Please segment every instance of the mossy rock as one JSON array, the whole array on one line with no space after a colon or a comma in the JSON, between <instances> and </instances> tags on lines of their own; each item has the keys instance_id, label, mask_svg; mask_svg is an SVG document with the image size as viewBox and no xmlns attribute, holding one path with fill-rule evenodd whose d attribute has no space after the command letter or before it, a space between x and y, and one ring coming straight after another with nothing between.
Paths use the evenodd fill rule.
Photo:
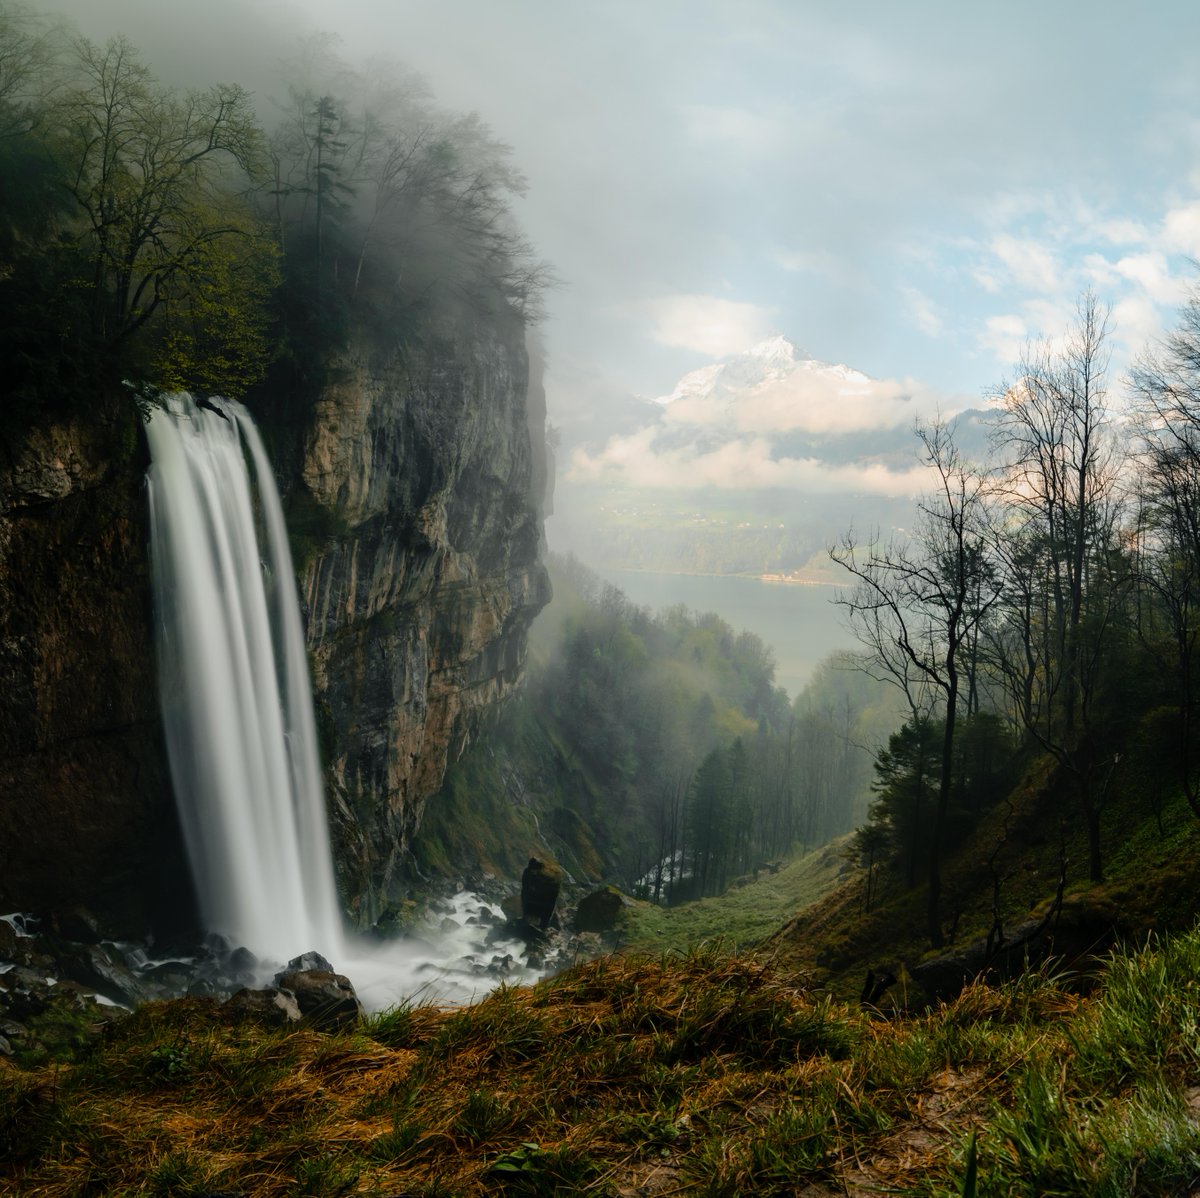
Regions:
<instances>
[{"instance_id":1,"label":"mossy rock","mask_svg":"<svg viewBox=\"0 0 1200 1198\"><path fill-rule=\"evenodd\" d=\"M576 931L601 933L613 930L618 924L628 903L626 897L615 887L608 885L600 888L586 895L579 903L575 914L574 925Z\"/></svg>"}]
</instances>

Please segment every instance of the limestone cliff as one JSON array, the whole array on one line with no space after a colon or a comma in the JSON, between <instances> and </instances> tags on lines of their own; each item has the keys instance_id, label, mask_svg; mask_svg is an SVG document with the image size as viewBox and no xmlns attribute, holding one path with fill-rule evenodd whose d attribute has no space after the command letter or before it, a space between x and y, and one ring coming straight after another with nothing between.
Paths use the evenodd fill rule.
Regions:
<instances>
[{"instance_id":1,"label":"limestone cliff","mask_svg":"<svg viewBox=\"0 0 1200 1198\"><path fill-rule=\"evenodd\" d=\"M534 441L541 450L541 413L528 420L528 366L520 326L485 326L412 350L357 341L338 359L306 422L276 437L303 449L280 455L279 469L298 528L298 570L307 617L342 894L360 923L373 920L397 891L398 869L425 799L438 789L448 759L464 745L489 707L515 684L523 662L527 627L549 592L539 557L541 526ZM0 912L84 902L138 923L165 906L186 906L187 889L160 730L151 620L144 445L128 395L100 399L71 418L47 419L0 435Z\"/></svg>"},{"instance_id":2,"label":"limestone cliff","mask_svg":"<svg viewBox=\"0 0 1200 1198\"><path fill-rule=\"evenodd\" d=\"M486 328L415 348L382 351L364 341L350 348L317 403L303 455L303 488L324 510L336 514L337 531L300 568L320 717L324 726L340 883L360 922L371 922L398 893L404 856L426 798L439 788L447 762L467 743L486 711L516 684L523 664L528 626L549 595L541 555L542 417L531 421L527 407L528 361L520 328Z\"/></svg>"}]
</instances>

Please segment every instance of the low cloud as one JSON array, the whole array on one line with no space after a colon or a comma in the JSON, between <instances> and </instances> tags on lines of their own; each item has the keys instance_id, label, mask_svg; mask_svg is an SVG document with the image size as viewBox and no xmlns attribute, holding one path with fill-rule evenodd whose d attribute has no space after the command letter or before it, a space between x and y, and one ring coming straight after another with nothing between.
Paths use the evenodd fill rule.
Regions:
<instances>
[{"instance_id":1,"label":"low cloud","mask_svg":"<svg viewBox=\"0 0 1200 1198\"><path fill-rule=\"evenodd\" d=\"M851 369L793 357L786 341L776 339L730 361L703 367L684 377L671 396L661 399L653 421L633 432L611 437L601 449L576 449L566 476L568 481L671 490L701 488L742 491L778 488L810 493L868 493L892 496L916 495L928 485L927 473L915 464L909 430L916 418L930 418L947 407L942 397L910 380L875 380Z\"/></svg>"},{"instance_id":2,"label":"low cloud","mask_svg":"<svg viewBox=\"0 0 1200 1198\"><path fill-rule=\"evenodd\" d=\"M944 330L944 323L934 304L925 294L913 287L905 287L902 292L908 307L908 313L912 323L929 337L940 337Z\"/></svg>"},{"instance_id":3,"label":"low cloud","mask_svg":"<svg viewBox=\"0 0 1200 1198\"><path fill-rule=\"evenodd\" d=\"M929 470L920 466L898 471L879 461L835 465L812 457L775 457L769 437L743 437L707 450L691 445L666 449L656 444L655 429L644 429L630 436L614 438L597 454L576 450L567 477L572 482L612 484L629 487L672 489L716 488L726 490L784 489L812 493L868 493L889 496L914 496L929 488Z\"/></svg>"},{"instance_id":4,"label":"low cloud","mask_svg":"<svg viewBox=\"0 0 1200 1198\"><path fill-rule=\"evenodd\" d=\"M1043 244L1031 238L1020 238L1005 234L993 238L991 248L993 253L1009 274L1015 284L1023 289L1039 293L1056 293L1062 290L1062 268L1055 255Z\"/></svg>"},{"instance_id":5,"label":"low cloud","mask_svg":"<svg viewBox=\"0 0 1200 1198\"><path fill-rule=\"evenodd\" d=\"M734 106L693 104L681 106L680 110L688 138L702 145L715 143L740 155L767 156L775 153L788 143L789 123L786 113L782 116Z\"/></svg>"},{"instance_id":6,"label":"low cloud","mask_svg":"<svg viewBox=\"0 0 1200 1198\"><path fill-rule=\"evenodd\" d=\"M1021 316L1014 314L1005 314L990 317L986 320L984 329L979 338L980 344L991 351L1000 362L1009 365L1019 361L1026 347L1030 332Z\"/></svg>"},{"instance_id":7,"label":"low cloud","mask_svg":"<svg viewBox=\"0 0 1200 1198\"><path fill-rule=\"evenodd\" d=\"M663 420L668 429L689 429L699 434L708 430L766 436L794 433L821 435L848 433L909 425L917 415L931 415L940 406L940 397L911 380L876 380L851 370L814 363L812 369L801 368L780 378L769 378L751 389L732 394L718 386L708 393L679 395L664 408Z\"/></svg>"},{"instance_id":8,"label":"low cloud","mask_svg":"<svg viewBox=\"0 0 1200 1198\"><path fill-rule=\"evenodd\" d=\"M1164 217L1159 240L1165 249L1195 258L1200 256L1200 200L1176 206L1168 210Z\"/></svg>"},{"instance_id":9,"label":"low cloud","mask_svg":"<svg viewBox=\"0 0 1200 1198\"><path fill-rule=\"evenodd\" d=\"M757 305L698 294L678 294L659 297L643 305L652 320L650 335L659 345L690 350L708 357L717 358L737 353L766 338L774 331L773 311Z\"/></svg>"}]
</instances>

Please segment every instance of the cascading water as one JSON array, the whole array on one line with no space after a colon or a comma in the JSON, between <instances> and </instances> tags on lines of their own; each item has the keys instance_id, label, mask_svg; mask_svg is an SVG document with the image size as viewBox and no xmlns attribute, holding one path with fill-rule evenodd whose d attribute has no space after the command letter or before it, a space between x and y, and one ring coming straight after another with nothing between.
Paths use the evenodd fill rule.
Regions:
<instances>
[{"instance_id":1,"label":"cascading water","mask_svg":"<svg viewBox=\"0 0 1200 1198\"><path fill-rule=\"evenodd\" d=\"M183 393L167 397L147 418L152 464L148 475L157 612L161 701L173 782L205 926L262 955L279 961L313 948L336 960L344 949L333 877L307 661L293 572L279 496L259 434L244 407L230 400L205 401L204 408Z\"/></svg>"},{"instance_id":2,"label":"cascading water","mask_svg":"<svg viewBox=\"0 0 1200 1198\"><path fill-rule=\"evenodd\" d=\"M373 944L343 936L335 891L307 661L296 587L279 497L259 434L244 407L227 399L198 402L182 393L165 397L146 419L152 464L148 474L162 706L172 778L205 926L264 959L258 980L268 981L276 964L314 948L349 973L365 1006L376 1010L410 998L467 1002L501 981L531 981L540 974L518 963L523 944L487 932L502 919L500 911L465 891L442 906L443 919L408 941Z\"/></svg>"}]
</instances>

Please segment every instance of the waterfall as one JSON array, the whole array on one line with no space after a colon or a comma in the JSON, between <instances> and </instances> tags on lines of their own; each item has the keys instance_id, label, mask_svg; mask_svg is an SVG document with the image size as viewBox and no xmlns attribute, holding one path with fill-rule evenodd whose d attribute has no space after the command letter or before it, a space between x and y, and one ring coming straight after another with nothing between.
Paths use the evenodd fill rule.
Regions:
<instances>
[{"instance_id":1,"label":"waterfall","mask_svg":"<svg viewBox=\"0 0 1200 1198\"><path fill-rule=\"evenodd\" d=\"M162 710L172 779L205 927L278 962L313 948L336 960L343 946L331 860L308 667L294 575L278 493L261 438L244 407L227 399L198 404L183 393L170 396L146 420L152 462L148 473Z\"/></svg>"}]
</instances>

